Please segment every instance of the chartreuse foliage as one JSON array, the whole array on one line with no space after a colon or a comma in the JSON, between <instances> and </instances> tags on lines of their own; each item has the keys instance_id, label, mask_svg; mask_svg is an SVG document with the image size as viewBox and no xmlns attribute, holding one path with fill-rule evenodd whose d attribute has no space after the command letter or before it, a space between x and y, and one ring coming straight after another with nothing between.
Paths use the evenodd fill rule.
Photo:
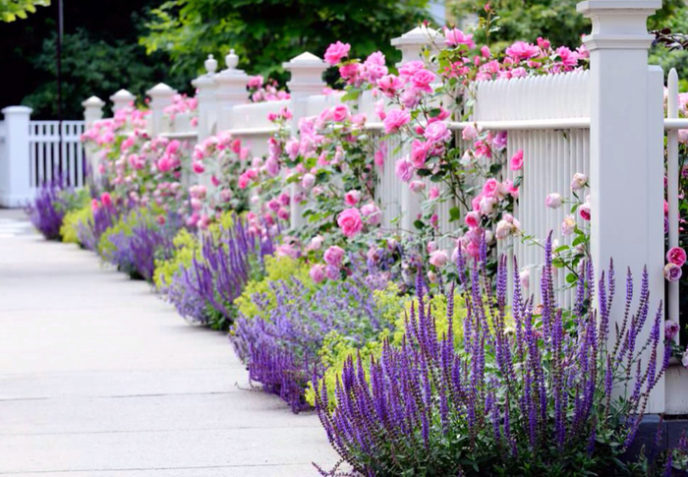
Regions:
<instances>
[{"instance_id":1,"label":"chartreuse foliage","mask_svg":"<svg viewBox=\"0 0 688 477\"><path fill-rule=\"evenodd\" d=\"M0 21L5 22L12 22L18 19L26 19L29 13L35 13L37 6L50 6L50 0L0 0Z\"/></svg>"},{"instance_id":2,"label":"chartreuse foliage","mask_svg":"<svg viewBox=\"0 0 688 477\"><path fill-rule=\"evenodd\" d=\"M62 225L60 229L60 233L63 242L79 244L79 240L78 233L80 224L84 224L93 219L93 213L90 204L86 204L76 209L70 211L65 214Z\"/></svg>"}]
</instances>

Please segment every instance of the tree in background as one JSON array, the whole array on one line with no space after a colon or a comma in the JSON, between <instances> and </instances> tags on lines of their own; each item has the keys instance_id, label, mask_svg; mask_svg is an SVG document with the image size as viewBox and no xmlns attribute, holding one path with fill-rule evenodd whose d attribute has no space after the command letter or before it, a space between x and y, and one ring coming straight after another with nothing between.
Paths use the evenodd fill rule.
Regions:
<instances>
[{"instance_id":1,"label":"tree in background","mask_svg":"<svg viewBox=\"0 0 688 477\"><path fill-rule=\"evenodd\" d=\"M548 38L553 44L575 47L581 43L580 36L590 32L590 21L575 11L578 0L447 0L447 10L456 23L465 27L467 23L476 23L475 41L500 48L511 42L518 40L533 42L539 37ZM675 32L688 33L688 8L683 0L663 0L662 8L648 19L648 30L661 30L667 28ZM688 78L688 51L678 50L670 51L661 44L654 44L650 51L650 63L659 64L667 71L672 67L676 67L681 78Z\"/></svg>"},{"instance_id":2,"label":"tree in background","mask_svg":"<svg viewBox=\"0 0 688 477\"><path fill-rule=\"evenodd\" d=\"M183 71L189 78L198 73L207 53L222 56L233 47L240 58L240 66L253 74L259 73L283 81L286 77L281 63L307 50L321 56L330 43L340 40L350 43L356 56L366 55L379 49L390 59L398 59L398 52L389 43L390 39L404 33L429 17L426 0L351 0L344 2L334 2L330 0L170 0L156 8L147 25L148 33L140 39L148 52L166 51L173 60L172 70Z\"/></svg>"},{"instance_id":3,"label":"tree in background","mask_svg":"<svg viewBox=\"0 0 688 477\"><path fill-rule=\"evenodd\" d=\"M46 6L50 5L50 0L0 0L0 21L5 22L12 22L18 19L26 19L29 13L36 13L36 6Z\"/></svg>"},{"instance_id":4,"label":"tree in background","mask_svg":"<svg viewBox=\"0 0 688 477\"><path fill-rule=\"evenodd\" d=\"M143 17L162 0L69 0L64 2L64 32L62 57L63 87L63 109L65 118L80 119L83 113L81 101L94 94L105 100L119 88L127 88L139 97L143 97L145 90L162 80L176 88L189 90L188 77L175 76L169 72L169 57L163 52L147 55L144 48L138 44L138 38L143 30ZM2 76L0 92L0 106L23 104L33 108L32 118L51 119L55 117L57 98L56 71L56 34L57 2L53 2L49 8L42 8L25 20L0 25L0 45L3 72L12 72Z\"/></svg>"}]
</instances>

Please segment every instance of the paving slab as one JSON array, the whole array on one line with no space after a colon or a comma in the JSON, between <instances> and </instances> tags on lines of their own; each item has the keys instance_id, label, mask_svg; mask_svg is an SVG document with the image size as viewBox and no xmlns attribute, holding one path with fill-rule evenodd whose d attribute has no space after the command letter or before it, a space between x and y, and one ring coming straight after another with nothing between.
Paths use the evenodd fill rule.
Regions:
<instances>
[{"instance_id":1,"label":"paving slab","mask_svg":"<svg viewBox=\"0 0 688 477\"><path fill-rule=\"evenodd\" d=\"M132 280L103 263L92 253L67 244L46 241L32 231L20 212L0 210L0 475L130 477L299 476L318 475L311 462L330 467L338 460L313 412L294 415L280 399L258 391L248 381L247 372L235 356L226 335L188 324L144 282Z\"/></svg>"}]
</instances>

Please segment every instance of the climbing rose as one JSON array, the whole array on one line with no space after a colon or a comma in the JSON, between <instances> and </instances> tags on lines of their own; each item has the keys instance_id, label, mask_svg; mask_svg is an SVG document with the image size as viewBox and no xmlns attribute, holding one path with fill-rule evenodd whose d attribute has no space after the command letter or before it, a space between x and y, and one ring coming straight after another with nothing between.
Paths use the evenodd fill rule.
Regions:
<instances>
[{"instance_id":1,"label":"climbing rose","mask_svg":"<svg viewBox=\"0 0 688 477\"><path fill-rule=\"evenodd\" d=\"M510 161L510 169L513 171L519 170L522 168L523 164L523 150L519 149L512 157Z\"/></svg>"},{"instance_id":2,"label":"climbing rose","mask_svg":"<svg viewBox=\"0 0 688 477\"><path fill-rule=\"evenodd\" d=\"M383 121L384 127L387 134L398 131L403 125L407 124L410 120L410 114L408 111L399 109L391 109L387 114Z\"/></svg>"},{"instance_id":3,"label":"climbing rose","mask_svg":"<svg viewBox=\"0 0 688 477\"><path fill-rule=\"evenodd\" d=\"M373 203L369 203L361 207L361 213L366 223L370 225L378 225L381 221L382 217L382 213L380 209Z\"/></svg>"},{"instance_id":4,"label":"climbing rose","mask_svg":"<svg viewBox=\"0 0 688 477\"><path fill-rule=\"evenodd\" d=\"M428 125L424 133L425 138L430 141L437 142L445 141L450 140L451 134L447 127L446 123L442 121L436 121Z\"/></svg>"},{"instance_id":5,"label":"climbing rose","mask_svg":"<svg viewBox=\"0 0 688 477\"><path fill-rule=\"evenodd\" d=\"M667 263L664 268L664 276L667 281L674 282L680 279L682 274L681 267L673 263Z\"/></svg>"},{"instance_id":6,"label":"climbing rose","mask_svg":"<svg viewBox=\"0 0 688 477\"><path fill-rule=\"evenodd\" d=\"M587 182L587 178L584 174L580 173L575 173L572 179L571 185L571 189L575 191L580 189L584 187Z\"/></svg>"},{"instance_id":7,"label":"climbing rose","mask_svg":"<svg viewBox=\"0 0 688 477\"><path fill-rule=\"evenodd\" d=\"M345 252L341 247L335 246L330 246L325 252L323 256L324 259L327 264L334 267L340 267L342 258Z\"/></svg>"},{"instance_id":8,"label":"climbing rose","mask_svg":"<svg viewBox=\"0 0 688 477\"><path fill-rule=\"evenodd\" d=\"M443 267L447 263L449 258L447 252L443 250L434 250L430 255L429 260L430 264L438 268Z\"/></svg>"},{"instance_id":9,"label":"climbing rose","mask_svg":"<svg viewBox=\"0 0 688 477\"><path fill-rule=\"evenodd\" d=\"M505 51L507 55L514 59L519 61L531 58L538 54L538 48L534 45L527 43L523 41L516 41L509 47Z\"/></svg>"},{"instance_id":10,"label":"climbing rose","mask_svg":"<svg viewBox=\"0 0 688 477\"><path fill-rule=\"evenodd\" d=\"M406 158L402 158L397 161L395 167L395 172L398 178L404 182L409 182L413 175L413 166L411 162Z\"/></svg>"},{"instance_id":11,"label":"climbing rose","mask_svg":"<svg viewBox=\"0 0 688 477\"><path fill-rule=\"evenodd\" d=\"M315 283L319 283L325 279L325 265L321 264L315 264L310 268L309 274L311 278Z\"/></svg>"},{"instance_id":12,"label":"climbing rose","mask_svg":"<svg viewBox=\"0 0 688 477\"><path fill-rule=\"evenodd\" d=\"M354 206L357 204L361 197L361 192L357 190L350 190L352 191L348 191L345 195L345 202L347 205Z\"/></svg>"},{"instance_id":13,"label":"climbing rose","mask_svg":"<svg viewBox=\"0 0 688 477\"><path fill-rule=\"evenodd\" d=\"M456 28L450 29L445 27L444 30L445 38L445 42L447 46L455 47L462 44L467 46L470 50L475 47L472 34L466 34L462 31Z\"/></svg>"},{"instance_id":14,"label":"climbing rose","mask_svg":"<svg viewBox=\"0 0 688 477\"><path fill-rule=\"evenodd\" d=\"M105 192L101 194L101 201L104 207L109 208L113 205L112 200L110 194L106 192Z\"/></svg>"},{"instance_id":15,"label":"climbing rose","mask_svg":"<svg viewBox=\"0 0 688 477\"><path fill-rule=\"evenodd\" d=\"M332 117L334 121L339 122L343 121L349 117L349 110L347 106L342 104L335 106L332 110Z\"/></svg>"},{"instance_id":16,"label":"climbing rose","mask_svg":"<svg viewBox=\"0 0 688 477\"><path fill-rule=\"evenodd\" d=\"M361 231L363 225L359 211L355 208L349 208L340 213L337 220L338 226L341 228L344 235L350 238L354 236Z\"/></svg>"},{"instance_id":17,"label":"climbing rose","mask_svg":"<svg viewBox=\"0 0 688 477\"><path fill-rule=\"evenodd\" d=\"M665 338L669 340L673 340L675 338L679 331L679 324L676 322L672 320L668 320L665 324Z\"/></svg>"},{"instance_id":18,"label":"climbing rose","mask_svg":"<svg viewBox=\"0 0 688 477\"><path fill-rule=\"evenodd\" d=\"M585 203L579 207L579 214L581 218L587 221L590 221L591 217L590 206L588 203Z\"/></svg>"},{"instance_id":19,"label":"climbing rose","mask_svg":"<svg viewBox=\"0 0 688 477\"><path fill-rule=\"evenodd\" d=\"M576 224L573 215L568 215L563 221L561 225L561 231L562 235L566 236L570 235L574 231Z\"/></svg>"},{"instance_id":20,"label":"climbing rose","mask_svg":"<svg viewBox=\"0 0 688 477\"><path fill-rule=\"evenodd\" d=\"M551 193L546 196L545 203L545 205L549 208L556 209L560 207L562 203L562 198L560 194L556 193Z\"/></svg>"},{"instance_id":21,"label":"climbing rose","mask_svg":"<svg viewBox=\"0 0 688 477\"><path fill-rule=\"evenodd\" d=\"M326 62L331 65L334 65L340 62L342 58L348 56L351 47L350 44L337 41L336 43L330 44L325 53L324 57Z\"/></svg>"},{"instance_id":22,"label":"climbing rose","mask_svg":"<svg viewBox=\"0 0 688 477\"><path fill-rule=\"evenodd\" d=\"M467 214L466 215L464 220L465 220L466 225L471 228L477 228L480 224L480 216L479 212L475 211L472 211Z\"/></svg>"},{"instance_id":23,"label":"climbing rose","mask_svg":"<svg viewBox=\"0 0 688 477\"><path fill-rule=\"evenodd\" d=\"M683 266L686 261L687 257L686 253L684 249L680 247L673 247L667 252L666 256L667 262L672 263L680 267Z\"/></svg>"}]
</instances>

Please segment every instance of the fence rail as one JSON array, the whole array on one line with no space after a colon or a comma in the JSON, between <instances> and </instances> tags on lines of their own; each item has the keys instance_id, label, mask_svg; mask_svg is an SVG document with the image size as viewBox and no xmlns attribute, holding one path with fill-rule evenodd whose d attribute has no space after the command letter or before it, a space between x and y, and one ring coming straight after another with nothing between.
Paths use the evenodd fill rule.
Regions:
<instances>
[{"instance_id":1,"label":"fence rail","mask_svg":"<svg viewBox=\"0 0 688 477\"><path fill-rule=\"evenodd\" d=\"M58 121L30 121L30 108L15 106L3 109L5 120L0 122L0 207L23 207L35 196L37 188L48 182L60 180L67 186L80 187L85 184L86 168L85 154L80 139L86 125L83 120L69 121L62 121L62 139L60 139L60 126Z\"/></svg>"}]
</instances>

